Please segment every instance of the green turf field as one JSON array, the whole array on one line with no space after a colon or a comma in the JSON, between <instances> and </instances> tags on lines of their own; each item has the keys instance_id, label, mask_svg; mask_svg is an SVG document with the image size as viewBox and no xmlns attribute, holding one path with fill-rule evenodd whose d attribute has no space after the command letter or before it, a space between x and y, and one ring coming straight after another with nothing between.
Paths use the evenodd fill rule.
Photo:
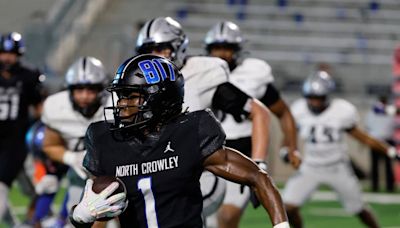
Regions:
<instances>
[{"instance_id":1,"label":"green turf field","mask_svg":"<svg viewBox=\"0 0 400 228\"><path fill-rule=\"evenodd\" d=\"M302 214L304 218L305 227L310 228L354 228L363 227L356 217L349 216L341 207L339 203L332 201L312 201L305 206L302 210ZM382 227L391 228L400 228L400 204L387 204L369 203L376 215ZM250 228L271 227L269 220L265 211L261 208L255 210L250 206L246 211L241 223L241 228ZM15 211L20 218L23 218L25 208L28 203L28 199L17 190L17 188L13 188L10 194L10 198ZM62 200L62 194L59 194L56 200L59 205ZM7 226L0 224L0 228L7 227Z\"/></svg>"}]
</instances>

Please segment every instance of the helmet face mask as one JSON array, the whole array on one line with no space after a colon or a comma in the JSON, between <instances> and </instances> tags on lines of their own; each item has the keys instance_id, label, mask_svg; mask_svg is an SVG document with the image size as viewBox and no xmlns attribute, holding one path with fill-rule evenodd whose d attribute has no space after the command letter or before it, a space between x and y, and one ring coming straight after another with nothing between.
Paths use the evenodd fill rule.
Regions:
<instances>
[{"instance_id":1,"label":"helmet face mask","mask_svg":"<svg viewBox=\"0 0 400 228\"><path fill-rule=\"evenodd\" d=\"M184 82L181 74L176 66L166 59L155 55L146 54L130 58L123 63L118 69L114 79L111 85L107 90L112 93L113 103L113 107L106 107L105 111L112 109L114 117L114 122L111 127L112 130L130 129L134 131L138 131L146 129L150 131L166 123L181 113L183 100L183 88Z\"/></svg>"},{"instance_id":2,"label":"helmet face mask","mask_svg":"<svg viewBox=\"0 0 400 228\"><path fill-rule=\"evenodd\" d=\"M330 102L329 96L335 87L335 83L327 72L323 71L318 71L307 78L303 85L302 91L303 95L306 99L309 110L315 114L320 114L329 106Z\"/></svg>"},{"instance_id":3,"label":"helmet face mask","mask_svg":"<svg viewBox=\"0 0 400 228\"><path fill-rule=\"evenodd\" d=\"M97 112L99 108L104 102L105 94L104 89L107 82L107 78L104 67L100 60L93 57L81 57L71 65L67 71L65 78L66 85L70 93L70 99L74 110L75 110L82 114L85 118L90 118Z\"/></svg>"},{"instance_id":4,"label":"helmet face mask","mask_svg":"<svg viewBox=\"0 0 400 228\"><path fill-rule=\"evenodd\" d=\"M172 51L170 56L162 56L168 58L175 63L175 65L181 68L183 64L184 60L186 56L186 51L188 44L188 40L179 23L173 19L169 17L160 17L149 21L145 23L145 24L139 32L136 44L136 51L140 54L150 54L161 51L163 49L168 48Z\"/></svg>"}]
</instances>

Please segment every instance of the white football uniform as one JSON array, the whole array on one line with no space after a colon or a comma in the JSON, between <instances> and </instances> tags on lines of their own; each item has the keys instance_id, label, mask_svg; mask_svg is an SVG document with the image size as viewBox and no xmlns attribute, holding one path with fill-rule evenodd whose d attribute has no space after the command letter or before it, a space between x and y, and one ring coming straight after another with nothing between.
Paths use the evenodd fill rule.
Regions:
<instances>
[{"instance_id":1,"label":"white football uniform","mask_svg":"<svg viewBox=\"0 0 400 228\"><path fill-rule=\"evenodd\" d=\"M358 181L351 168L349 161L348 150L344 135L346 132L357 124L359 117L356 108L348 102L342 99L332 99L328 108L318 115L313 114L308 108L307 103L305 99L300 99L291 106L291 110L299 130L299 136L305 141L303 162L299 170L287 181L283 194L283 199L285 203L298 206L303 205L311 196L314 191L321 185L326 185L330 187L337 193L342 204L347 211L355 214L361 211L364 206L361 197L361 190Z\"/></svg>"},{"instance_id":2,"label":"white football uniform","mask_svg":"<svg viewBox=\"0 0 400 228\"><path fill-rule=\"evenodd\" d=\"M219 58L202 56L195 56L187 59L181 71L183 75L185 81L184 90L184 109L187 108L190 112L211 108L212 102L212 98L217 88L217 86L225 82L228 82L229 73L229 69L226 62Z\"/></svg>"},{"instance_id":3,"label":"white football uniform","mask_svg":"<svg viewBox=\"0 0 400 228\"><path fill-rule=\"evenodd\" d=\"M274 80L272 75L271 68L265 61L259 59L251 58L247 58L231 72L229 76L229 81L233 84L251 97L260 98L265 94L268 84L273 82ZM252 122L247 119L239 123L235 121L231 114L227 114L225 119L222 122L222 126L225 131L228 140L236 139L251 136L252 132Z\"/></svg>"},{"instance_id":4,"label":"white football uniform","mask_svg":"<svg viewBox=\"0 0 400 228\"><path fill-rule=\"evenodd\" d=\"M212 104L212 99L218 86L223 83L228 82L229 70L227 63L223 60L219 58L202 56L194 56L187 59L185 64L181 70L185 81L184 92L185 93L184 100L184 109L188 108L189 112L211 108ZM208 216L216 212L218 208L221 204L225 193L226 183L224 179L216 176L210 172L204 171L200 179L200 184L203 197L203 216ZM215 221L210 221L208 218L207 223L215 223Z\"/></svg>"},{"instance_id":5,"label":"white football uniform","mask_svg":"<svg viewBox=\"0 0 400 228\"><path fill-rule=\"evenodd\" d=\"M69 91L62 91L48 97L45 101L43 107L43 111L41 119L46 126L58 132L64 140L66 144L66 148L71 151L80 151L84 150L84 137L87 129L90 123L103 120L104 116L103 106L100 106L96 113L89 119L85 118L82 114L75 110L73 108L70 98ZM66 207L69 209L75 204L79 203L81 193L83 189L84 183L71 169L69 172L70 186L68 190L69 196L69 200ZM104 99L107 105L111 106L112 102L109 96Z\"/></svg>"},{"instance_id":6,"label":"white football uniform","mask_svg":"<svg viewBox=\"0 0 400 228\"><path fill-rule=\"evenodd\" d=\"M78 111L74 110L70 98L69 91L62 91L57 93L50 96L45 100L43 108L43 113L41 119L44 124L48 127L60 133L66 144L67 149L73 151L80 151L84 150L83 138L85 137L86 130L90 123L102 120L104 119L103 107L100 107L98 111L94 114L92 118L88 119L83 116ZM108 102L111 104L111 100L107 98Z\"/></svg>"},{"instance_id":7,"label":"white football uniform","mask_svg":"<svg viewBox=\"0 0 400 228\"><path fill-rule=\"evenodd\" d=\"M261 98L266 92L268 84L274 81L271 70L271 68L265 61L254 58L246 58L230 73L229 78L230 82L247 94L252 97ZM222 126L226 134L228 140L235 140L240 138L251 137L252 131L252 120L246 119L241 122L236 122L231 114L226 114L225 118L222 122ZM244 210L248 203L250 195L250 191L248 187L243 188L238 184L233 182L227 181L226 191L223 204L228 205L233 205ZM248 148L248 152L250 152L250 148ZM247 152L246 150L241 152Z\"/></svg>"}]
</instances>

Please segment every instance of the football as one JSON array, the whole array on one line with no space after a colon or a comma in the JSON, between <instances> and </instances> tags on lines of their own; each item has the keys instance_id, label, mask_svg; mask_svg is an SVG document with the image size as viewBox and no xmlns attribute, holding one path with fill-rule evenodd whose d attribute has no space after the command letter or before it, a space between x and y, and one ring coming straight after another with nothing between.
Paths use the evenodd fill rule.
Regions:
<instances>
[{"instance_id":1,"label":"football","mask_svg":"<svg viewBox=\"0 0 400 228\"><path fill-rule=\"evenodd\" d=\"M97 193L97 194L104 190L106 188L112 183L114 182L118 182L119 184L118 188L113 192L110 196L120 193L124 192L126 194L127 192L125 184L122 181L122 180L114 176L100 176L95 178L93 184L92 188L93 192ZM113 219L112 217L106 217L98 219L98 221L107 221Z\"/></svg>"}]
</instances>

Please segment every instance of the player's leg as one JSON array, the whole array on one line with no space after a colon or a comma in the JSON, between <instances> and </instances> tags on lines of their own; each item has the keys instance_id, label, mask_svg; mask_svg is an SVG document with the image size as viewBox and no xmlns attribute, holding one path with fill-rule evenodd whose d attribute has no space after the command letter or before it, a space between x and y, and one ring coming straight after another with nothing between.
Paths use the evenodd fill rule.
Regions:
<instances>
[{"instance_id":1,"label":"player's leg","mask_svg":"<svg viewBox=\"0 0 400 228\"><path fill-rule=\"evenodd\" d=\"M0 221L2 220L5 215L5 214L8 209L8 199L9 187L4 183L0 181L0 202L3 202L1 203L0 204Z\"/></svg>"},{"instance_id":2,"label":"player's leg","mask_svg":"<svg viewBox=\"0 0 400 228\"><path fill-rule=\"evenodd\" d=\"M244 210L248 204L250 195L250 191L249 187L240 185L229 181L227 181L226 191L225 196L223 203L218 212L218 228L234 228L239 226L240 219Z\"/></svg>"},{"instance_id":3,"label":"player's leg","mask_svg":"<svg viewBox=\"0 0 400 228\"><path fill-rule=\"evenodd\" d=\"M13 181L15 180L18 173L21 169L23 165L26 155L25 147L23 142L18 144L12 142L11 139L7 139L11 141L7 141L1 141L2 147L0 151L0 202L2 202L0 205L0 221L2 220L7 210L10 210L8 202L8 194L11 187ZM17 221L10 221L15 224L9 224L14 226Z\"/></svg>"},{"instance_id":4,"label":"player's leg","mask_svg":"<svg viewBox=\"0 0 400 228\"><path fill-rule=\"evenodd\" d=\"M247 186L243 187L235 183L227 181L226 191L224 200L218 212L218 222L219 228L235 228L239 226L240 220L244 210L248 204L250 195L250 190ZM236 149L248 156L251 157L252 144L251 137L245 137L241 138L232 140L226 140L226 146Z\"/></svg>"},{"instance_id":5,"label":"player's leg","mask_svg":"<svg viewBox=\"0 0 400 228\"><path fill-rule=\"evenodd\" d=\"M361 188L355 175L349 164L345 163L341 163L337 165L337 168L330 178L327 179L328 183L337 193L342 204L346 211L353 214L357 215L364 224L372 228L379 227L378 223L376 219L372 213L365 205L362 200Z\"/></svg>"},{"instance_id":6,"label":"player's leg","mask_svg":"<svg viewBox=\"0 0 400 228\"><path fill-rule=\"evenodd\" d=\"M205 220L204 222L208 228L217 227L217 211L223 201L225 195L226 187L226 180L216 176L212 172L204 171L201 176L200 180L200 184L201 190L203 197L203 211L202 213Z\"/></svg>"},{"instance_id":7,"label":"player's leg","mask_svg":"<svg viewBox=\"0 0 400 228\"><path fill-rule=\"evenodd\" d=\"M291 177L289 179L285 186L282 196L286 209L289 221L289 222L293 228L299 228L303 227L303 221L300 213L300 209L303 204L310 198L312 193L318 188L319 184L319 171L312 168L302 165L299 171L298 171Z\"/></svg>"}]
</instances>

